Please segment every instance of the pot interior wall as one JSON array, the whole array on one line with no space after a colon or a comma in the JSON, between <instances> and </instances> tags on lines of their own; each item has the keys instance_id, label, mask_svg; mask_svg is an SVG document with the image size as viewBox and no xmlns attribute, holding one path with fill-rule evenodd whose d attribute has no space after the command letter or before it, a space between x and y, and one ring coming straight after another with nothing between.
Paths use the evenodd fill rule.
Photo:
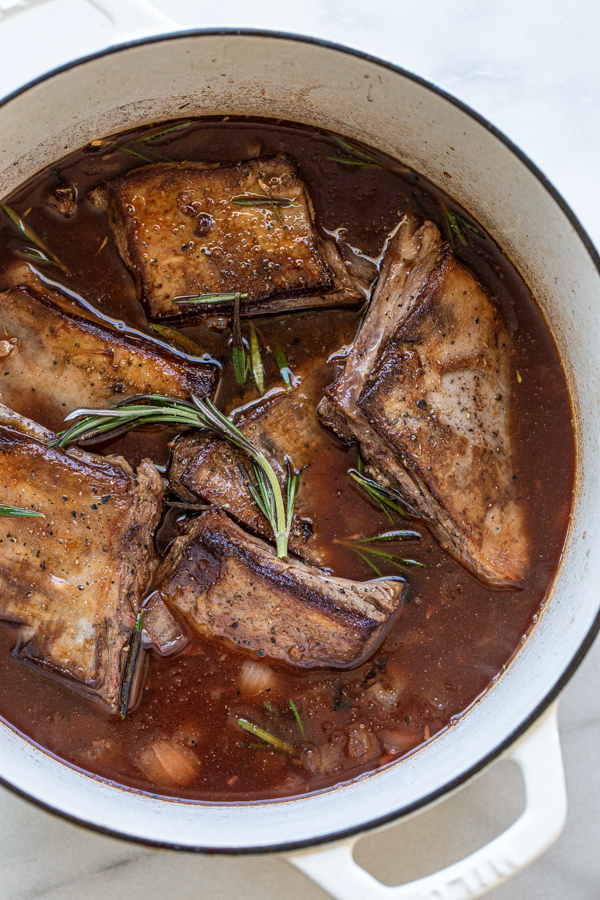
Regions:
<instances>
[{"instance_id":1,"label":"pot interior wall","mask_svg":"<svg viewBox=\"0 0 600 900\"><path fill-rule=\"evenodd\" d=\"M269 848L318 840L413 808L445 790L491 756L540 706L568 669L594 623L598 610L600 555L589 550L599 545L599 440L600 278L593 259L566 213L528 165L480 121L430 88L387 66L328 46L271 35L199 33L170 38L119 50L59 72L8 101L0 110L0 196L41 168L95 138L131 126L183 115L244 114L286 119L326 128L377 147L401 160L441 186L476 217L508 253L534 291L559 345L572 392L578 439L577 493L573 523L551 599L533 632L503 676L460 722L412 757L353 784L303 799L243 806L196 805L155 799L112 787L72 770L25 742L8 727L0 727L0 777L32 797L75 818L135 838L181 846L218 849Z\"/></svg>"}]
</instances>

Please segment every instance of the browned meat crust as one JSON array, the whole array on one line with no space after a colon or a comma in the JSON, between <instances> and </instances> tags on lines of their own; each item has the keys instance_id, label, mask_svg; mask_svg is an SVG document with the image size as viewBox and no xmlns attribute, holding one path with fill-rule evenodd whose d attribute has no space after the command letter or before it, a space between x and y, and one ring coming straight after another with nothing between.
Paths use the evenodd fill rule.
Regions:
<instances>
[{"instance_id":1,"label":"browned meat crust","mask_svg":"<svg viewBox=\"0 0 600 900\"><path fill-rule=\"evenodd\" d=\"M358 439L371 474L383 484L399 491L430 523L443 546L482 579L501 588L519 584L528 572L529 550L523 511L515 499L509 416L510 380L509 339L500 313L473 275L456 260L431 222L417 229L415 220L406 219L390 246L385 268L366 319L340 379L330 387L319 409L323 422L345 439Z\"/></svg>"},{"instance_id":2,"label":"browned meat crust","mask_svg":"<svg viewBox=\"0 0 600 900\"><path fill-rule=\"evenodd\" d=\"M227 165L219 166L202 163L171 164L163 163L137 169L91 192L91 201L107 211L119 253L135 279L139 297L147 305L153 317L214 314L215 306L192 312L173 305L173 298L208 293L241 292L249 295L241 304L244 316L287 309L359 305L364 295L348 272L334 242L320 237L315 227L311 200L292 159L283 155ZM243 206L231 201L256 197L288 198L293 206ZM219 304L218 310L225 313L232 308Z\"/></svg>"},{"instance_id":3,"label":"browned meat crust","mask_svg":"<svg viewBox=\"0 0 600 900\"><path fill-rule=\"evenodd\" d=\"M113 404L124 397L144 393L159 393L186 400L192 392L204 397L212 391L218 371L218 366L188 361L158 343L134 339L60 307L57 295L44 292L41 284L35 287L20 285L0 294L0 366L0 390L3 401L19 413L42 408L48 424L58 430L66 414L78 406L97 407Z\"/></svg>"},{"instance_id":4,"label":"browned meat crust","mask_svg":"<svg viewBox=\"0 0 600 900\"><path fill-rule=\"evenodd\" d=\"M356 582L331 576L297 561L278 559L267 544L247 534L220 511L212 509L195 520L188 535L177 539L159 573L157 583L166 602L184 615L194 629L207 636L226 638L239 647L304 667L324 666L347 667L356 664L376 649L401 604L405 585L400 579L385 579L368 582Z\"/></svg>"},{"instance_id":5,"label":"browned meat crust","mask_svg":"<svg viewBox=\"0 0 600 900\"><path fill-rule=\"evenodd\" d=\"M65 451L47 446L52 433L0 406L0 496L3 504L42 511L44 518L0 518L0 620L17 625L19 639L14 656L62 679L79 691L100 701L112 713L118 712L126 648L145 591L156 562L152 537L160 516L164 491L162 480L152 462L144 460L135 473L121 457L101 457L76 450Z\"/></svg>"}]
</instances>

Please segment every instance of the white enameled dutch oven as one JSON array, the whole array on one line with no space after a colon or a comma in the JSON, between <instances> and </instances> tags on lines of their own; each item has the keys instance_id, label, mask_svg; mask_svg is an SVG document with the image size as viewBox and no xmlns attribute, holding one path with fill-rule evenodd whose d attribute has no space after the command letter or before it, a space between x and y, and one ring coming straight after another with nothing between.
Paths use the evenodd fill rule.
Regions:
<instances>
[{"instance_id":1,"label":"white enameled dutch oven","mask_svg":"<svg viewBox=\"0 0 600 900\"><path fill-rule=\"evenodd\" d=\"M51 73L8 98L0 107L0 197L40 169L92 140L123 129L184 115L242 114L285 119L329 129L391 154L450 192L504 248L534 292L558 344L570 386L577 433L577 488L573 518L564 555L549 601L532 633L502 676L476 705L457 723L412 756L348 785L298 799L250 804L200 804L157 798L116 787L78 772L38 749L6 725L0 725L0 778L5 785L45 807L90 827L140 842L183 849L227 853L287 852L289 860L339 900L459 900L480 896L531 862L557 838L565 821L566 798L556 720L556 698L583 657L599 627L600 539L600 262L576 218L536 168L496 130L463 105L403 70L364 55L323 42L272 33L225 31L173 32L175 26L143 0L92 0L116 23L115 42L143 38L137 43L124 44ZM526 811L504 834L466 859L425 879L398 887L384 887L353 861L352 848L359 835L419 811L458 788L502 754L518 762L526 785Z\"/></svg>"}]
</instances>

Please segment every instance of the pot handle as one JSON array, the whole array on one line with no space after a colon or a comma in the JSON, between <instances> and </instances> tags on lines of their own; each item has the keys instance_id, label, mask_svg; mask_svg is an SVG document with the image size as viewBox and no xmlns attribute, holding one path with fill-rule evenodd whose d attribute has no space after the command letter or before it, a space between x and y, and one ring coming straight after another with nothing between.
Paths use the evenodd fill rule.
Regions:
<instances>
[{"instance_id":1,"label":"pot handle","mask_svg":"<svg viewBox=\"0 0 600 900\"><path fill-rule=\"evenodd\" d=\"M433 874L399 886L384 886L353 860L353 849L360 835L335 846L290 854L286 858L337 900L475 900L498 886L534 861L558 838L564 826L567 809L567 800L557 719L558 705L554 704L535 727L529 731L506 753L505 758L515 761L521 769L525 785L526 805L524 812L505 832L466 858Z\"/></svg>"}]
</instances>

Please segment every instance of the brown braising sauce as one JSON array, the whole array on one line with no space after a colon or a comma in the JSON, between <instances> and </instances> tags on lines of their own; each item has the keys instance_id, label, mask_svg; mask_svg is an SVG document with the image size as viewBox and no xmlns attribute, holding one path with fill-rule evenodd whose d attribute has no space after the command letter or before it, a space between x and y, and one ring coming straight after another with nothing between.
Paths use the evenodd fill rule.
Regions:
<instances>
[{"instance_id":1,"label":"brown braising sauce","mask_svg":"<svg viewBox=\"0 0 600 900\"><path fill-rule=\"evenodd\" d=\"M10 654L16 637L10 629L0 629L0 716L30 739L74 766L129 788L205 801L245 801L306 794L355 777L396 760L449 727L495 681L523 642L539 615L557 569L569 521L574 483L575 448L570 399L557 349L541 313L525 284L499 247L453 202L421 177L372 152L384 165L347 165L334 159L350 156L332 135L284 123L233 118L203 119L147 142L158 126L95 142L31 179L7 200L70 270L39 266L41 271L87 298L101 312L153 334L110 233L107 220L86 198L91 189L138 166L165 159L230 162L284 151L296 160L313 199L319 228L338 234L347 258L357 260L350 247L375 260L389 232L408 208L434 221L448 239L447 209L463 218L461 234L452 233L455 252L497 299L512 339L512 415L518 495L526 505L532 544L532 564L524 590L496 590L482 585L438 546L421 522L411 523L423 533L423 542L403 545L400 552L426 564L407 575L411 589L407 606L379 651L355 670L301 669L263 659L274 673L269 690L254 696L240 693L239 671L250 655L198 638L174 658L148 653L145 685L138 705L121 721L61 684L15 661ZM327 434L327 450L303 473L301 487L318 530L328 544L329 564L338 576L364 580L374 576L369 566L340 540L373 535L406 525L398 516L387 517L349 478L346 471L357 464L356 452ZM334 354L352 343L363 313L349 310L296 313L255 319L263 340L267 387L282 383L272 349L281 344L293 372L301 376L322 366L322 388L336 377ZM251 381L242 389L235 382L229 345L231 330L214 320L180 329L223 365L217 403L228 411L259 398ZM173 739L198 759L198 776L184 788L152 784L133 760L152 739ZM92 450L122 454L134 465L146 456L165 466L173 432L144 430ZM299 757L274 750L235 724L241 716L298 746ZM76 186L78 197L76 212L67 219L46 203L49 192L66 182ZM14 229L5 217L0 235L0 274L14 262ZM43 425L57 427L33 399L25 413ZM382 558L377 563L385 575L399 573ZM303 737L288 701L295 703L305 733Z\"/></svg>"}]
</instances>

